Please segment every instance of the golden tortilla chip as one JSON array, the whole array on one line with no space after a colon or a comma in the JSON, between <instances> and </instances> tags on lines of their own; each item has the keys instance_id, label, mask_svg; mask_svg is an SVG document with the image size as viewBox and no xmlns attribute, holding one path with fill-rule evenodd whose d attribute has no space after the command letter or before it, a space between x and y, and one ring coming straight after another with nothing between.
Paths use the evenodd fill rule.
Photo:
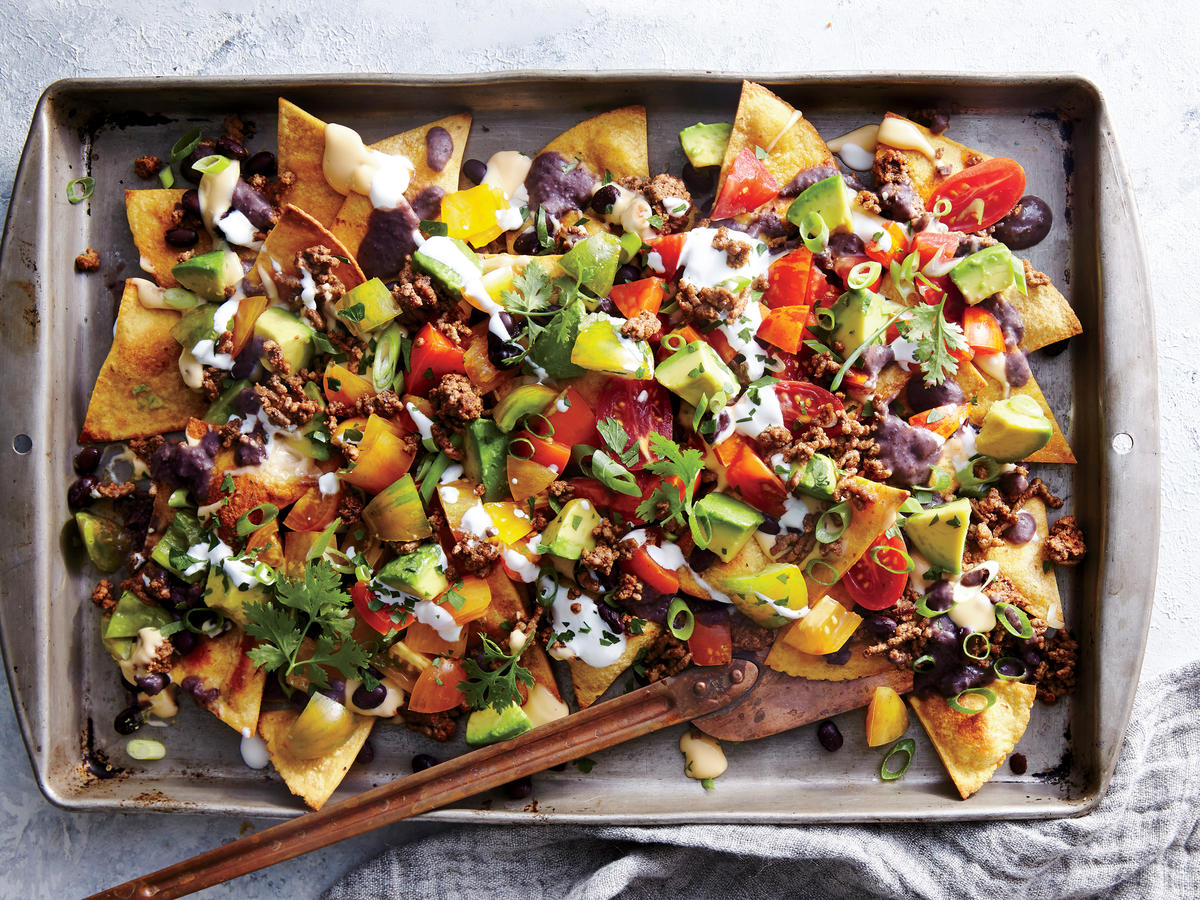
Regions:
<instances>
[{"instance_id":1,"label":"golden tortilla chip","mask_svg":"<svg viewBox=\"0 0 1200 900\"><path fill-rule=\"evenodd\" d=\"M1030 611L1039 618L1046 620L1052 612L1061 621L1062 608L1060 595L1053 566L1045 565L1042 555L1042 550L1048 535L1048 524L1045 504L1034 496L1013 512L1027 512L1033 517L1036 527L1035 537L1023 545L1016 545L1005 542L990 547L986 553L986 559L996 561L1000 566L1000 571L1030 602Z\"/></svg>"},{"instance_id":2,"label":"golden tortilla chip","mask_svg":"<svg viewBox=\"0 0 1200 900\"><path fill-rule=\"evenodd\" d=\"M594 668L577 659L568 660L568 665L571 675L576 699L580 708L586 708L596 701L636 659L639 652L653 643L661 633L661 627L652 622L646 622L640 635L626 634L626 649L617 661L605 668Z\"/></svg>"},{"instance_id":3,"label":"golden tortilla chip","mask_svg":"<svg viewBox=\"0 0 1200 900\"><path fill-rule=\"evenodd\" d=\"M792 106L761 85L747 81L743 84L733 128L722 163L717 192L718 196L733 163L744 148L760 148L767 154L763 161L764 166L775 178L781 188L788 184L799 172L820 165L833 162L833 155L814 127Z\"/></svg>"},{"instance_id":4,"label":"golden tortilla chip","mask_svg":"<svg viewBox=\"0 0 1200 900\"><path fill-rule=\"evenodd\" d=\"M941 151L936 163L920 150L902 149L879 142L876 148L876 161L885 152L894 151L903 155L907 161L913 187L926 201L940 183L965 168L965 160L973 157L976 164L992 157L943 136L933 134L927 128L888 111L884 119L896 119L907 122L929 141L935 153ZM945 174L940 174L935 166L949 167Z\"/></svg>"},{"instance_id":5,"label":"golden tortilla chip","mask_svg":"<svg viewBox=\"0 0 1200 900\"><path fill-rule=\"evenodd\" d=\"M188 677L197 677L203 690L215 689L220 692L214 700L203 704L223 722L238 732L253 733L259 719L259 713L266 675L264 671L255 667L246 653L257 643L235 627L214 639L203 639L191 653L180 658L170 673L172 682L179 685Z\"/></svg>"},{"instance_id":6,"label":"golden tortilla chip","mask_svg":"<svg viewBox=\"0 0 1200 900\"><path fill-rule=\"evenodd\" d=\"M1027 353L1081 333L1082 326L1066 298L1048 280L1042 281L1043 275L1026 264L1027 295L1023 295L1012 285L1002 293L1001 297L1018 311L1024 323L1024 333L1019 347Z\"/></svg>"},{"instance_id":7,"label":"golden tortilla chip","mask_svg":"<svg viewBox=\"0 0 1200 900\"><path fill-rule=\"evenodd\" d=\"M346 197L330 187L324 176L325 123L285 99L279 98L277 150L279 172L290 171L295 177L294 182L281 199L281 204L291 204L306 212L323 225L332 224Z\"/></svg>"},{"instance_id":8,"label":"golden tortilla chip","mask_svg":"<svg viewBox=\"0 0 1200 900\"><path fill-rule=\"evenodd\" d=\"M765 660L768 667L791 676L820 681L847 681L880 674L895 668L884 655L867 657L865 653L866 644L855 637L849 643L851 654L845 665L832 665L822 656L813 656L799 651L780 639L775 641Z\"/></svg>"},{"instance_id":9,"label":"golden tortilla chip","mask_svg":"<svg viewBox=\"0 0 1200 900\"><path fill-rule=\"evenodd\" d=\"M525 595L524 586L515 584L500 567L494 567L486 579L491 590L492 600L485 614L473 624L475 628L503 647L507 647L511 628L503 627L519 620L529 620L532 612L531 603ZM533 641L522 653L521 664L531 672L537 684L541 684L558 700L562 699L547 654L537 642Z\"/></svg>"},{"instance_id":10,"label":"golden tortilla chip","mask_svg":"<svg viewBox=\"0 0 1200 900\"><path fill-rule=\"evenodd\" d=\"M203 415L208 407L204 398L184 385L178 364L181 348L169 332L180 319L180 313L172 310L147 308L140 303L136 284L128 279L121 299L112 345L97 377L79 439L81 443L111 441L152 435L182 429L191 417Z\"/></svg>"},{"instance_id":11,"label":"golden tortilla chip","mask_svg":"<svg viewBox=\"0 0 1200 900\"><path fill-rule=\"evenodd\" d=\"M259 721L258 730L267 747L271 761L290 791L301 798L314 810L319 810L329 798L348 772L369 736L377 717L356 715L357 724L349 739L335 750L326 756L310 760L296 759L283 746L284 739L299 714L291 709L265 712Z\"/></svg>"},{"instance_id":12,"label":"golden tortilla chip","mask_svg":"<svg viewBox=\"0 0 1200 900\"><path fill-rule=\"evenodd\" d=\"M462 160L472 119L470 114L463 113L427 124L369 145L369 149L389 154L406 156L414 165L415 171L404 196L411 202L427 187L438 187L447 194L458 190ZM369 198L361 194L351 193L345 197L329 229L355 257L368 228L368 221L373 208ZM426 159L426 135L432 129L439 126L449 132L453 141L453 151L450 159L440 172L430 168Z\"/></svg>"},{"instance_id":13,"label":"golden tortilla chip","mask_svg":"<svg viewBox=\"0 0 1200 900\"><path fill-rule=\"evenodd\" d=\"M968 798L987 782L1017 744L1027 727L1036 693L1035 685L1012 681L995 681L987 687L997 695L997 701L989 710L972 715L960 713L948 706L944 698L937 696L924 699L913 697L910 702L962 798Z\"/></svg>"},{"instance_id":14,"label":"golden tortilla chip","mask_svg":"<svg viewBox=\"0 0 1200 900\"><path fill-rule=\"evenodd\" d=\"M973 405L970 420L975 425L980 425L992 403L1005 397L1021 394L1031 397L1039 404L1043 413L1052 423L1053 433L1048 443L1035 453L1026 458L1025 462L1069 463L1074 464L1076 459L1066 439L1035 378L1031 376L1024 386L1009 388L1006 395L1006 385L984 376L970 363L964 363L959 366L958 382Z\"/></svg>"},{"instance_id":15,"label":"golden tortilla chip","mask_svg":"<svg viewBox=\"0 0 1200 900\"><path fill-rule=\"evenodd\" d=\"M179 284L170 272L179 261L180 248L169 245L165 239L166 232L175 226L173 214L185 191L181 189L148 189L144 190L126 190L125 197L127 218L135 245L139 251L141 268L151 276L157 284L165 288L175 287ZM198 242L192 248L198 255L212 250L212 240L207 231L200 230Z\"/></svg>"},{"instance_id":16,"label":"golden tortilla chip","mask_svg":"<svg viewBox=\"0 0 1200 900\"><path fill-rule=\"evenodd\" d=\"M268 234L254 266L248 277L253 280L260 280L264 272L278 282L278 274L298 278L302 275L296 264L296 256L303 251L316 246L324 246L340 259L332 271L340 279L347 291L366 281L361 269L348 250L317 220L302 210L288 204L275 227Z\"/></svg>"},{"instance_id":17,"label":"golden tortilla chip","mask_svg":"<svg viewBox=\"0 0 1200 900\"><path fill-rule=\"evenodd\" d=\"M539 153L557 152L567 159L578 159L600 176L607 170L615 180L628 176L649 177L648 150L645 108L641 106L629 106L607 112L581 122L561 134L545 146Z\"/></svg>"}]
</instances>

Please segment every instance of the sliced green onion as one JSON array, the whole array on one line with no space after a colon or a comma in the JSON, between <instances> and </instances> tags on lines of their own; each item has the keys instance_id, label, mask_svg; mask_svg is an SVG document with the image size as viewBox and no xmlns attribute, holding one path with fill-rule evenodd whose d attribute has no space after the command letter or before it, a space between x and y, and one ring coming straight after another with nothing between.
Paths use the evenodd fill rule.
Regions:
<instances>
[{"instance_id":1,"label":"sliced green onion","mask_svg":"<svg viewBox=\"0 0 1200 900\"><path fill-rule=\"evenodd\" d=\"M339 516L333 520L321 533L318 538L314 541L307 554L306 560L322 558L330 544L337 529L341 524L341 520Z\"/></svg>"},{"instance_id":2,"label":"sliced green onion","mask_svg":"<svg viewBox=\"0 0 1200 900\"><path fill-rule=\"evenodd\" d=\"M261 584L269 586L275 584L278 578L278 574L275 569L265 562L259 561L253 566L252 574Z\"/></svg>"},{"instance_id":3,"label":"sliced green onion","mask_svg":"<svg viewBox=\"0 0 1200 900\"><path fill-rule=\"evenodd\" d=\"M977 632L970 632L963 638L962 645L962 650L965 655L973 659L982 661L987 659L990 655L990 644L987 637L983 633Z\"/></svg>"},{"instance_id":4,"label":"sliced green onion","mask_svg":"<svg viewBox=\"0 0 1200 900\"><path fill-rule=\"evenodd\" d=\"M592 454L590 466L592 475L605 486L611 490L632 497L640 497L642 492L633 474L620 464L607 455L604 451L597 450Z\"/></svg>"},{"instance_id":5,"label":"sliced green onion","mask_svg":"<svg viewBox=\"0 0 1200 900\"><path fill-rule=\"evenodd\" d=\"M326 549L323 555L323 559L329 563L330 567L341 574L350 574L355 571L356 565L347 554L340 550L331 547Z\"/></svg>"},{"instance_id":6,"label":"sliced green onion","mask_svg":"<svg viewBox=\"0 0 1200 900\"><path fill-rule=\"evenodd\" d=\"M821 559L813 559L806 565L805 574L814 581L823 586L829 586L834 584L840 579L840 575L835 567ZM815 570L818 565L823 566L833 575L829 580L824 580L817 575Z\"/></svg>"},{"instance_id":7,"label":"sliced green onion","mask_svg":"<svg viewBox=\"0 0 1200 900\"><path fill-rule=\"evenodd\" d=\"M880 277L882 270L881 263L871 260L856 264L848 273L846 283L849 288L857 290L868 288Z\"/></svg>"},{"instance_id":8,"label":"sliced green onion","mask_svg":"<svg viewBox=\"0 0 1200 900\"><path fill-rule=\"evenodd\" d=\"M170 153L170 159L172 163L176 163L182 160L193 152L202 139L202 131L198 128L193 128L178 140L173 146Z\"/></svg>"},{"instance_id":9,"label":"sliced green onion","mask_svg":"<svg viewBox=\"0 0 1200 900\"><path fill-rule=\"evenodd\" d=\"M800 226L800 234L807 248L814 253L819 253L825 250L828 245L829 235L829 229L822 216L817 211L811 211L804 216Z\"/></svg>"},{"instance_id":10,"label":"sliced green onion","mask_svg":"<svg viewBox=\"0 0 1200 900\"><path fill-rule=\"evenodd\" d=\"M424 507L428 508L439 480L446 469L450 464L450 459L444 452L439 451L429 464L428 468L420 482L420 487L418 492Z\"/></svg>"},{"instance_id":11,"label":"sliced green onion","mask_svg":"<svg viewBox=\"0 0 1200 900\"><path fill-rule=\"evenodd\" d=\"M522 460L530 460L536 451L531 441L527 438L522 437L512 441L509 445L509 454L515 458Z\"/></svg>"},{"instance_id":12,"label":"sliced green onion","mask_svg":"<svg viewBox=\"0 0 1200 900\"><path fill-rule=\"evenodd\" d=\"M194 169L204 174L215 175L221 173L230 165L231 161L229 158L219 155L214 154L202 158L193 164Z\"/></svg>"},{"instance_id":13,"label":"sliced green onion","mask_svg":"<svg viewBox=\"0 0 1200 900\"><path fill-rule=\"evenodd\" d=\"M525 416L525 426L526 430L536 437L542 440L551 440L555 433L555 427L548 417L540 413Z\"/></svg>"},{"instance_id":14,"label":"sliced green onion","mask_svg":"<svg viewBox=\"0 0 1200 900\"><path fill-rule=\"evenodd\" d=\"M158 174L161 184L164 189L170 189L174 186L175 180L173 170L168 164L162 168Z\"/></svg>"},{"instance_id":15,"label":"sliced green onion","mask_svg":"<svg viewBox=\"0 0 1200 900\"><path fill-rule=\"evenodd\" d=\"M909 574L915 569L915 562L905 549L882 545L871 548L870 557L874 563L892 574ZM884 554L892 554L902 559L902 568L895 568L883 561Z\"/></svg>"},{"instance_id":16,"label":"sliced green onion","mask_svg":"<svg viewBox=\"0 0 1200 900\"><path fill-rule=\"evenodd\" d=\"M365 582L369 582L374 578L373 573L369 566L364 563L356 565L354 574L357 581Z\"/></svg>"},{"instance_id":17,"label":"sliced green onion","mask_svg":"<svg viewBox=\"0 0 1200 900\"><path fill-rule=\"evenodd\" d=\"M66 185L66 197L69 203L74 205L82 202L90 198L93 194L95 186L95 179L89 176L85 176L71 181Z\"/></svg>"},{"instance_id":18,"label":"sliced green onion","mask_svg":"<svg viewBox=\"0 0 1200 900\"><path fill-rule=\"evenodd\" d=\"M682 349L687 345L687 341L682 334L672 332L661 339L661 345L669 351L673 353Z\"/></svg>"},{"instance_id":19,"label":"sliced green onion","mask_svg":"<svg viewBox=\"0 0 1200 900\"><path fill-rule=\"evenodd\" d=\"M903 309L894 314L852 353L844 362L831 383L829 390L833 392L837 390L846 374L852 366L865 351L867 347L871 345L890 328L893 323L908 311Z\"/></svg>"},{"instance_id":20,"label":"sliced green onion","mask_svg":"<svg viewBox=\"0 0 1200 900\"><path fill-rule=\"evenodd\" d=\"M236 522L236 533L240 536L245 536L274 520L279 512L279 508L271 503L261 503L242 515ZM253 519L255 513L261 513L260 521L256 522Z\"/></svg>"},{"instance_id":21,"label":"sliced green onion","mask_svg":"<svg viewBox=\"0 0 1200 900\"><path fill-rule=\"evenodd\" d=\"M168 500L168 506L175 509L186 507L190 505L188 498L187 489L181 488L172 492Z\"/></svg>"},{"instance_id":22,"label":"sliced green onion","mask_svg":"<svg viewBox=\"0 0 1200 900\"><path fill-rule=\"evenodd\" d=\"M949 214L953 207L951 202L946 198L942 196L934 205L932 212L933 216L937 218L943 217Z\"/></svg>"},{"instance_id":23,"label":"sliced green onion","mask_svg":"<svg viewBox=\"0 0 1200 900\"><path fill-rule=\"evenodd\" d=\"M166 747L159 741L148 739L132 739L126 743L126 752L131 758L141 761L150 761L164 759Z\"/></svg>"},{"instance_id":24,"label":"sliced green onion","mask_svg":"<svg viewBox=\"0 0 1200 900\"><path fill-rule=\"evenodd\" d=\"M824 544L832 543L842 536L850 524L852 516L852 510L849 503L843 501L822 512L816 524L815 537L818 542ZM836 525L829 524L830 519L836 520Z\"/></svg>"},{"instance_id":25,"label":"sliced green onion","mask_svg":"<svg viewBox=\"0 0 1200 900\"><path fill-rule=\"evenodd\" d=\"M947 705L958 712L967 715L975 715L991 708L997 702L997 696L991 689L980 687L966 689L955 696L947 699ZM964 705L961 701L963 697L968 695L977 695L985 699L985 705L981 707Z\"/></svg>"},{"instance_id":26,"label":"sliced green onion","mask_svg":"<svg viewBox=\"0 0 1200 900\"><path fill-rule=\"evenodd\" d=\"M975 456L961 469L957 471L956 475L963 491L970 495L982 497L990 485L999 479L1004 471L1004 466L993 458L982 456ZM981 466L985 469L982 476L976 474L976 469Z\"/></svg>"},{"instance_id":27,"label":"sliced green onion","mask_svg":"<svg viewBox=\"0 0 1200 900\"><path fill-rule=\"evenodd\" d=\"M715 787L715 779L711 778L706 778L701 780L701 786L706 790L713 790Z\"/></svg>"},{"instance_id":28,"label":"sliced green onion","mask_svg":"<svg viewBox=\"0 0 1200 900\"><path fill-rule=\"evenodd\" d=\"M536 232L539 244L543 248L549 248L553 246L554 242L548 228L547 215L544 207L540 207L535 220Z\"/></svg>"},{"instance_id":29,"label":"sliced green onion","mask_svg":"<svg viewBox=\"0 0 1200 900\"><path fill-rule=\"evenodd\" d=\"M919 254L915 251L907 255L902 263L892 262L889 269L894 285L900 294L902 298L906 298L912 293L914 280L919 262Z\"/></svg>"},{"instance_id":30,"label":"sliced green onion","mask_svg":"<svg viewBox=\"0 0 1200 900\"><path fill-rule=\"evenodd\" d=\"M1024 262L1014 254L1010 256L1009 260L1013 273L1018 292L1024 296L1028 296L1028 292L1024 269Z\"/></svg>"},{"instance_id":31,"label":"sliced green onion","mask_svg":"<svg viewBox=\"0 0 1200 900\"><path fill-rule=\"evenodd\" d=\"M670 631L678 640L685 641L692 636L695 625L694 615L686 602L680 597L675 597L670 604L667 615L667 624ZM685 623L681 626L677 625L676 619L681 615L685 616Z\"/></svg>"},{"instance_id":32,"label":"sliced green onion","mask_svg":"<svg viewBox=\"0 0 1200 900\"><path fill-rule=\"evenodd\" d=\"M1002 601L995 604L995 612L998 622L1013 636L1023 639L1030 639L1033 635L1033 627L1025 611L1012 604ZM1014 613L1018 621L1019 628L1012 623L1008 616L1010 610Z\"/></svg>"},{"instance_id":33,"label":"sliced green onion","mask_svg":"<svg viewBox=\"0 0 1200 900\"><path fill-rule=\"evenodd\" d=\"M211 637L221 633L226 623L226 616L219 610L212 608L201 606L191 608L184 613L182 619L185 627L189 631Z\"/></svg>"},{"instance_id":34,"label":"sliced green onion","mask_svg":"<svg viewBox=\"0 0 1200 900\"><path fill-rule=\"evenodd\" d=\"M891 747L881 762L879 774L882 781L896 781L903 777L911 764L915 751L915 739L906 738L899 741ZM892 768L890 764L893 757L902 754L906 757L901 768Z\"/></svg>"},{"instance_id":35,"label":"sliced green onion","mask_svg":"<svg viewBox=\"0 0 1200 900\"><path fill-rule=\"evenodd\" d=\"M828 307L819 307L814 310L818 327L824 330L832 331L836 326L836 318L832 309Z\"/></svg>"},{"instance_id":36,"label":"sliced green onion","mask_svg":"<svg viewBox=\"0 0 1200 900\"><path fill-rule=\"evenodd\" d=\"M392 323L377 337L375 355L372 366L372 383L377 392L388 388L395 374L401 355L401 344L402 332L399 325Z\"/></svg>"},{"instance_id":37,"label":"sliced green onion","mask_svg":"<svg viewBox=\"0 0 1200 900\"><path fill-rule=\"evenodd\" d=\"M925 672L932 671L936 665L936 660L931 654L924 654L913 661L912 666L913 671L918 672Z\"/></svg>"},{"instance_id":38,"label":"sliced green onion","mask_svg":"<svg viewBox=\"0 0 1200 900\"><path fill-rule=\"evenodd\" d=\"M712 524L708 514L700 510L696 510L692 516L688 519L690 531L695 542L701 549L706 549L711 542L713 531Z\"/></svg>"},{"instance_id":39,"label":"sliced green onion","mask_svg":"<svg viewBox=\"0 0 1200 900\"><path fill-rule=\"evenodd\" d=\"M552 568L547 567L542 569L535 586L535 595L539 604L544 607L548 607L555 601L558 589L557 572Z\"/></svg>"},{"instance_id":40,"label":"sliced green onion","mask_svg":"<svg viewBox=\"0 0 1200 900\"><path fill-rule=\"evenodd\" d=\"M993 667L993 671L997 678L1001 680L1019 680L1024 678L1028 673L1028 668L1023 661L1014 657L1001 657L994 662ZM1001 666L1010 667L1014 665L1020 667L1020 674L1007 674L1001 670Z\"/></svg>"},{"instance_id":41,"label":"sliced green onion","mask_svg":"<svg viewBox=\"0 0 1200 900\"><path fill-rule=\"evenodd\" d=\"M418 228L425 234L429 236L446 236L449 232L448 224L444 222L433 220L420 220Z\"/></svg>"},{"instance_id":42,"label":"sliced green onion","mask_svg":"<svg viewBox=\"0 0 1200 900\"><path fill-rule=\"evenodd\" d=\"M165 305L174 309L181 310L185 310L193 308L203 302L200 297L193 293L182 288L169 288L164 291L163 296L163 300Z\"/></svg>"}]
</instances>

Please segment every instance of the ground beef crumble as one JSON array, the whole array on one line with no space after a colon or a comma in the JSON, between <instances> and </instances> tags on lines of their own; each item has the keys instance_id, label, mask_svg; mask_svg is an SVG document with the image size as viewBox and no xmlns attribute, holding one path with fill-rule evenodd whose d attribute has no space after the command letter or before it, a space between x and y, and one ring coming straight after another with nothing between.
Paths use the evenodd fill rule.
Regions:
<instances>
[{"instance_id":1,"label":"ground beef crumble","mask_svg":"<svg viewBox=\"0 0 1200 900\"><path fill-rule=\"evenodd\" d=\"M658 231L662 234L669 234L682 229L687 224L689 211L692 204L692 196L681 178L666 173L662 173L649 180L636 177L627 177L621 181L622 186L642 194L650 206L652 215L661 216L664 225ZM681 212L672 213L672 209L678 209L678 203L671 203L669 210L667 200L682 200L687 207Z\"/></svg>"},{"instance_id":2,"label":"ground beef crumble","mask_svg":"<svg viewBox=\"0 0 1200 900\"><path fill-rule=\"evenodd\" d=\"M92 602L104 612L111 612L116 606L118 599L112 583L106 579L102 579L96 586L92 593Z\"/></svg>"},{"instance_id":3,"label":"ground beef crumble","mask_svg":"<svg viewBox=\"0 0 1200 900\"><path fill-rule=\"evenodd\" d=\"M455 564L457 569L484 578L491 570L501 554L501 546L468 534L461 540L457 541L451 552L451 559Z\"/></svg>"},{"instance_id":4,"label":"ground beef crumble","mask_svg":"<svg viewBox=\"0 0 1200 900\"><path fill-rule=\"evenodd\" d=\"M757 439L763 458L768 459L779 453L785 461L796 464L788 481L789 489L794 489L804 475L804 465L818 451L829 456L846 477L861 474L880 480L887 477L886 470L878 460L879 449L874 437L874 424L861 421L853 413L827 406L820 414L821 423L812 423L797 435L782 426L772 426L764 430Z\"/></svg>"},{"instance_id":5,"label":"ground beef crumble","mask_svg":"<svg viewBox=\"0 0 1200 900\"><path fill-rule=\"evenodd\" d=\"M137 158L134 163L134 170L137 177L144 179L149 179L156 175L163 167L163 162L159 157L152 155L145 155Z\"/></svg>"},{"instance_id":6,"label":"ground beef crumble","mask_svg":"<svg viewBox=\"0 0 1200 900\"><path fill-rule=\"evenodd\" d=\"M622 573L618 582L613 599L620 605L626 606L642 602L643 594L641 581L634 575L630 573Z\"/></svg>"},{"instance_id":7,"label":"ground beef crumble","mask_svg":"<svg viewBox=\"0 0 1200 900\"><path fill-rule=\"evenodd\" d=\"M337 515L341 520L343 526L351 528L361 520L361 515L364 504L361 494L354 490L343 487L338 502Z\"/></svg>"},{"instance_id":8,"label":"ground beef crumble","mask_svg":"<svg viewBox=\"0 0 1200 900\"><path fill-rule=\"evenodd\" d=\"M298 375L282 376L274 373L265 383L255 384L253 388L262 405L262 409L272 423L279 426L300 425L307 424L321 409L320 401L307 396L304 391L304 384L315 379L302 377L313 373L305 372Z\"/></svg>"},{"instance_id":9,"label":"ground beef crumble","mask_svg":"<svg viewBox=\"0 0 1200 900\"><path fill-rule=\"evenodd\" d=\"M617 530L607 518L602 518L592 531L596 542L595 547L582 553L581 561L587 568L606 575L610 573L614 564L618 561L629 558L636 546L630 541L623 541Z\"/></svg>"},{"instance_id":10,"label":"ground beef crumble","mask_svg":"<svg viewBox=\"0 0 1200 900\"><path fill-rule=\"evenodd\" d=\"M676 674L691 665L692 655L686 642L681 641L669 632L662 632L644 653L641 664L643 676L648 683L653 683Z\"/></svg>"},{"instance_id":11,"label":"ground beef crumble","mask_svg":"<svg viewBox=\"0 0 1200 900\"><path fill-rule=\"evenodd\" d=\"M1016 496L1006 497L996 488L991 488L983 498L971 500L972 512L972 522L969 528L967 541L969 547L982 553L992 546L1005 542L1001 536L1017 520L1020 507L1030 498L1038 498L1049 508L1060 508L1064 501L1052 494L1040 478L1035 478Z\"/></svg>"},{"instance_id":12,"label":"ground beef crumble","mask_svg":"<svg viewBox=\"0 0 1200 900\"><path fill-rule=\"evenodd\" d=\"M1087 553L1083 534L1074 516L1064 516L1050 526L1048 537L1043 547L1043 557L1057 565L1071 566L1078 565Z\"/></svg>"},{"instance_id":13,"label":"ground beef crumble","mask_svg":"<svg viewBox=\"0 0 1200 900\"><path fill-rule=\"evenodd\" d=\"M81 272L88 273L97 271L100 267L100 258L96 250L90 247L76 257L74 263L76 271Z\"/></svg>"},{"instance_id":14,"label":"ground beef crumble","mask_svg":"<svg viewBox=\"0 0 1200 900\"><path fill-rule=\"evenodd\" d=\"M727 265L733 269L739 269L745 266L752 251L752 245L745 240L744 236L734 237L732 233L727 227L721 226L716 231L712 239L712 247L717 250L725 252Z\"/></svg>"},{"instance_id":15,"label":"ground beef crumble","mask_svg":"<svg viewBox=\"0 0 1200 900\"><path fill-rule=\"evenodd\" d=\"M104 482L97 485L94 490L100 497L110 499L117 499L132 495L136 490L136 484L132 482L116 483L108 482Z\"/></svg>"},{"instance_id":16,"label":"ground beef crumble","mask_svg":"<svg viewBox=\"0 0 1200 900\"><path fill-rule=\"evenodd\" d=\"M644 309L635 318L629 319L622 325L620 332L622 336L637 341L648 341L661 331L661 324L656 315Z\"/></svg>"},{"instance_id":17,"label":"ground beef crumble","mask_svg":"<svg viewBox=\"0 0 1200 900\"><path fill-rule=\"evenodd\" d=\"M877 184L894 183L912 184L912 176L910 164L907 156L900 150L888 149L876 154L872 170Z\"/></svg>"},{"instance_id":18,"label":"ground beef crumble","mask_svg":"<svg viewBox=\"0 0 1200 900\"><path fill-rule=\"evenodd\" d=\"M777 631L757 625L743 615L736 615L731 618L731 637L733 649L748 652L752 652L769 649L773 644Z\"/></svg>"},{"instance_id":19,"label":"ground beef crumble","mask_svg":"<svg viewBox=\"0 0 1200 900\"><path fill-rule=\"evenodd\" d=\"M483 403L480 395L466 376L455 373L449 373L442 376L429 393L429 398L433 408L434 416L451 428L460 430L468 424L483 415Z\"/></svg>"},{"instance_id":20,"label":"ground beef crumble","mask_svg":"<svg viewBox=\"0 0 1200 900\"><path fill-rule=\"evenodd\" d=\"M404 708L400 713L408 728L443 743L453 740L457 732L457 722L455 716L460 710L456 709L448 712L430 713L417 713Z\"/></svg>"},{"instance_id":21,"label":"ground beef crumble","mask_svg":"<svg viewBox=\"0 0 1200 900\"><path fill-rule=\"evenodd\" d=\"M414 270L410 262L406 262L405 266L396 277L391 289L393 298L400 309L402 318L421 321L435 317L456 307L458 303L456 299L438 290L429 276Z\"/></svg>"}]
</instances>

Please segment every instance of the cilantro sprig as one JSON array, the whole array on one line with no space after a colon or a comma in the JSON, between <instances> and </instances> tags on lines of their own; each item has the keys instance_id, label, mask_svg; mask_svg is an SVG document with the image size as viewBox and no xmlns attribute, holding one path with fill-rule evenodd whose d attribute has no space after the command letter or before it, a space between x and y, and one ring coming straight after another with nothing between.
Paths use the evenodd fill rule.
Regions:
<instances>
[{"instance_id":1,"label":"cilantro sprig","mask_svg":"<svg viewBox=\"0 0 1200 900\"><path fill-rule=\"evenodd\" d=\"M470 657L463 660L463 667L468 676L467 680L460 682L458 686L471 709L481 710L491 707L498 712L512 705L520 705L522 701L518 683L532 689L535 682L530 671L517 663L523 652L533 641L532 635L528 637L518 650L510 654L505 653L501 647L485 635L480 633L485 664L500 663L495 668L486 669Z\"/></svg>"},{"instance_id":2,"label":"cilantro sprig","mask_svg":"<svg viewBox=\"0 0 1200 900\"><path fill-rule=\"evenodd\" d=\"M513 289L503 291L501 296L505 310L515 317L523 320L525 326L524 343L526 354L556 315L574 299L578 291L574 282L565 277L551 278L540 263L531 262L513 278Z\"/></svg>"},{"instance_id":3,"label":"cilantro sprig","mask_svg":"<svg viewBox=\"0 0 1200 900\"><path fill-rule=\"evenodd\" d=\"M919 304L909 309L910 315L900 320L898 327L903 337L917 346L912 355L920 366L926 384L939 385L958 372L958 362L953 353L966 349L967 344L963 330L958 324L947 321L944 315L945 296L937 306Z\"/></svg>"},{"instance_id":4,"label":"cilantro sprig","mask_svg":"<svg viewBox=\"0 0 1200 900\"><path fill-rule=\"evenodd\" d=\"M683 449L675 441L653 432L649 437L649 447L659 458L646 464L645 469L659 476L664 480L645 501L639 505L636 511L637 516L646 521L673 522L688 525L698 545L706 546L709 538L706 523L698 521L694 511L695 501L694 492L697 477L704 468L704 456L699 450L692 448ZM666 505L665 514L659 515L659 506Z\"/></svg>"}]
</instances>

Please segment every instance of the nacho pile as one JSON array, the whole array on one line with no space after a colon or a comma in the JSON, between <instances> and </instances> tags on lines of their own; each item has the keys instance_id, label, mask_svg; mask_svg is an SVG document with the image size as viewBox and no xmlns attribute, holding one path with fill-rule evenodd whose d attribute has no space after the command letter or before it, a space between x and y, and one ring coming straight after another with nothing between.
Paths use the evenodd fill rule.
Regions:
<instances>
[{"instance_id":1,"label":"nacho pile","mask_svg":"<svg viewBox=\"0 0 1200 900\"><path fill-rule=\"evenodd\" d=\"M159 188L126 192L127 215L147 278L129 280L79 439L87 444L128 440L138 480L115 484L89 455L69 498L91 559L112 576L96 588L104 640L146 716L171 717L185 693L240 734L248 762L264 751L289 789L314 809L327 801L361 753L377 720L476 747L510 738L629 687L750 652L788 679L863 684L896 666L913 671L912 706L963 798L980 788L1021 738L1035 697L1052 700L1071 688L1074 660L1053 568L1081 560L1083 536L1026 464L1072 462L1069 409L1049 409L1028 356L1081 330L1066 298L1018 253L1045 234L1044 203L1026 198L1020 164L974 150L894 113L829 145L800 112L761 85L746 82L732 121L685 128L686 175L651 171L644 107L612 109L578 123L542 147L515 147L470 160L471 114L461 111L373 142L280 98L275 150L246 145L250 131L185 135L172 151ZM867 720L872 746L896 741L908 725L903 701L877 690Z\"/></svg>"}]
</instances>

